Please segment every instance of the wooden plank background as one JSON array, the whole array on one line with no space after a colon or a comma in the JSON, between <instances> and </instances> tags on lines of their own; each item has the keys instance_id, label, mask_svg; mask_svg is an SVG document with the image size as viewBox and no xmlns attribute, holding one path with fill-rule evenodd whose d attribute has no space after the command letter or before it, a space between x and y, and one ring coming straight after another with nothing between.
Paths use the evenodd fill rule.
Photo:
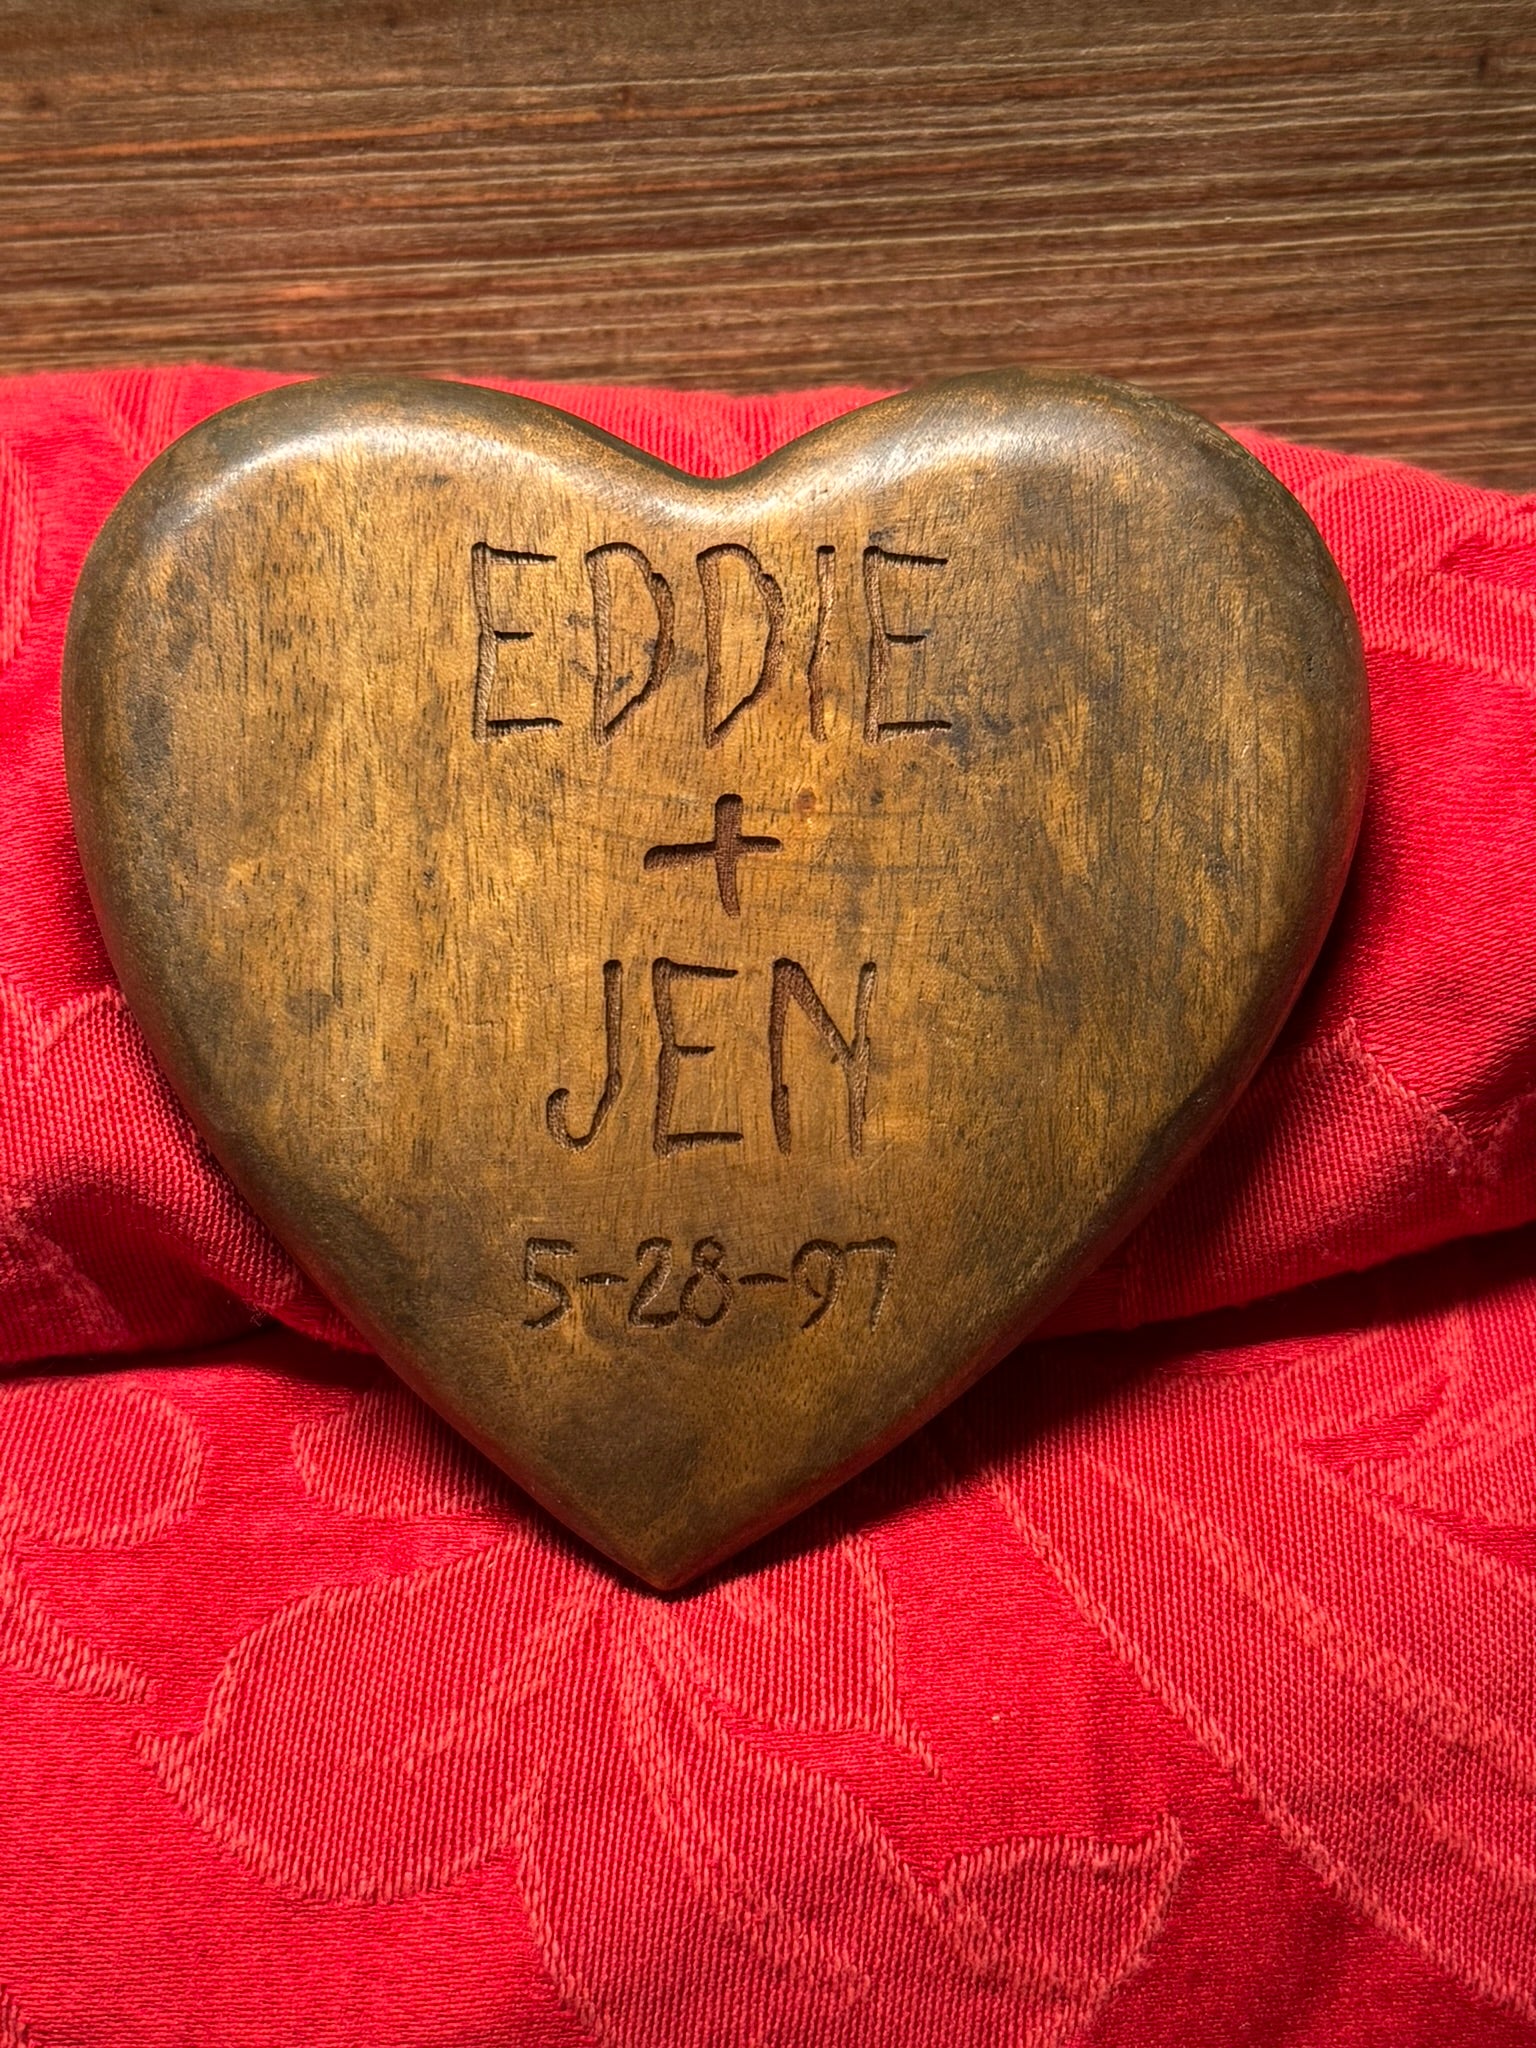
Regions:
<instances>
[{"instance_id":1,"label":"wooden plank background","mask_svg":"<svg viewBox=\"0 0 1536 2048\"><path fill-rule=\"evenodd\" d=\"M1536 484L1536 0L1257 6L1238 0L969 0L710 0L385 0L0 0L0 370L194 358L306 368L360 365L767 389L808 381L902 382L935 372L1024 360L1068 362L1135 379L1215 415L1522 488Z\"/></svg>"}]
</instances>

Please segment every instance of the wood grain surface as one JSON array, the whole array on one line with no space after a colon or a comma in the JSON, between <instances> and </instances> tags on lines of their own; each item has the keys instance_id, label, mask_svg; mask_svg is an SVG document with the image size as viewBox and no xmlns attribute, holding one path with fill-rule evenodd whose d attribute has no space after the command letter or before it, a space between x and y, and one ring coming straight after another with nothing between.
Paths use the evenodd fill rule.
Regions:
<instances>
[{"instance_id":1,"label":"wood grain surface","mask_svg":"<svg viewBox=\"0 0 1536 2048\"><path fill-rule=\"evenodd\" d=\"M1231 0L958 0L926 9L873 0L509 0L138 0L0 0L0 370L191 357L310 370L348 366L768 389L819 380L885 383L1015 362L1052 362L1134 379L1215 417L1426 463L1514 488L1536 485L1536 0L1275 6Z\"/></svg>"},{"instance_id":2,"label":"wood grain surface","mask_svg":"<svg viewBox=\"0 0 1536 2048\"><path fill-rule=\"evenodd\" d=\"M933 386L844 417L727 484L692 481L546 408L449 383L349 379L294 385L219 414L174 445L131 489L90 556L70 623L63 704L72 805L92 897L136 1018L235 1182L386 1358L531 1491L608 1554L659 1586L679 1583L815 1497L917 1425L1002 1353L1126 1230L1251 1074L1312 958L1341 888L1365 787L1366 709L1358 636L1338 574L1297 503L1226 436L1167 403L1082 379L997 373Z\"/></svg>"}]
</instances>

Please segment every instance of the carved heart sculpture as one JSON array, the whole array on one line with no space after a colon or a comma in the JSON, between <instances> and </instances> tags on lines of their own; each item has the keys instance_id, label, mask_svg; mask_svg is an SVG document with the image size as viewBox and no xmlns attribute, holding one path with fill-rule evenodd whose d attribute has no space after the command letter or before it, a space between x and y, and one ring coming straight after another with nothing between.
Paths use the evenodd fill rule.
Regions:
<instances>
[{"instance_id":1,"label":"carved heart sculpture","mask_svg":"<svg viewBox=\"0 0 1536 2048\"><path fill-rule=\"evenodd\" d=\"M963 379L850 414L725 484L695 482L543 406L450 383L347 379L276 390L207 421L167 451L129 492L88 559L69 632L65 689L67 762L82 856L113 959L150 1042L238 1187L389 1361L455 1424L575 1530L655 1586L675 1585L792 1513L911 1430L993 1362L1122 1233L1220 1113L1262 1054L1312 958L1342 884L1362 802L1366 720L1358 637L1338 575L1295 501L1225 435L1172 406L1093 380L1024 374Z\"/></svg>"}]
</instances>

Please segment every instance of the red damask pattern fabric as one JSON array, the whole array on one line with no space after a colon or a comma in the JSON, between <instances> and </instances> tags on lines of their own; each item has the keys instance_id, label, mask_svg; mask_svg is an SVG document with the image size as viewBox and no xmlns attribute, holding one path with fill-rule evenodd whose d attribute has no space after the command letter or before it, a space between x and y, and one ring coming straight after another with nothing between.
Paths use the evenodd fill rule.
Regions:
<instances>
[{"instance_id":1,"label":"red damask pattern fabric","mask_svg":"<svg viewBox=\"0 0 1536 2048\"><path fill-rule=\"evenodd\" d=\"M1371 805L1344 909L1301 1005L1253 1087L1181 1184L1037 1341L901 1452L731 1572L682 1598L642 1595L566 1540L385 1375L234 1197L163 1086L117 994L84 896L64 800L56 701L64 619L83 550L131 476L175 433L273 377L185 368L0 383L0 1360L0 1939L0 2048L277 2048L790 2048L1009 2048L1498 2044L1536 2041L1536 970L1528 906L1536 873L1536 502L1247 435L1320 524L1355 594L1370 660L1375 726ZM692 470L725 474L866 394L750 399L529 388Z\"/></svg>"}]
</instances>

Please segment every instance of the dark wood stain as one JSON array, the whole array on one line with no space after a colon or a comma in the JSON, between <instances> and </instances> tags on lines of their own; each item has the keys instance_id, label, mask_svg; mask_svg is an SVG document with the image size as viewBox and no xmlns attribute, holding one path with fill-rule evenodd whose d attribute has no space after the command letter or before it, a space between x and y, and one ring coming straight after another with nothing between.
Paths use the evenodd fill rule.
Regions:
<instances>
[{"instance_id":1,"label":"dark wood stain","mask_svg":"<svg viewBox=\"0 0 1536 2048\"><path fill-rule=\"evenodd\" d=\"M1364 795L1366 712L1358 633L1338 574L1295 500L1223 434L1163 401L1088 379L1001 373L954 381L847 416L725 484L692 481L545 408L452 384L364 378L294 386L219 414L169 449L130 490L87 561L69 631L64 698L66 755L81 854L114 961L150 1042L237 1185L393 1364L556 1514L642 1578L669 1587L742 1546L898 1440L983 1371L1130 1226L1253 1071L1313 957L1341 887Z\"/></svg>"}]
</instances>

